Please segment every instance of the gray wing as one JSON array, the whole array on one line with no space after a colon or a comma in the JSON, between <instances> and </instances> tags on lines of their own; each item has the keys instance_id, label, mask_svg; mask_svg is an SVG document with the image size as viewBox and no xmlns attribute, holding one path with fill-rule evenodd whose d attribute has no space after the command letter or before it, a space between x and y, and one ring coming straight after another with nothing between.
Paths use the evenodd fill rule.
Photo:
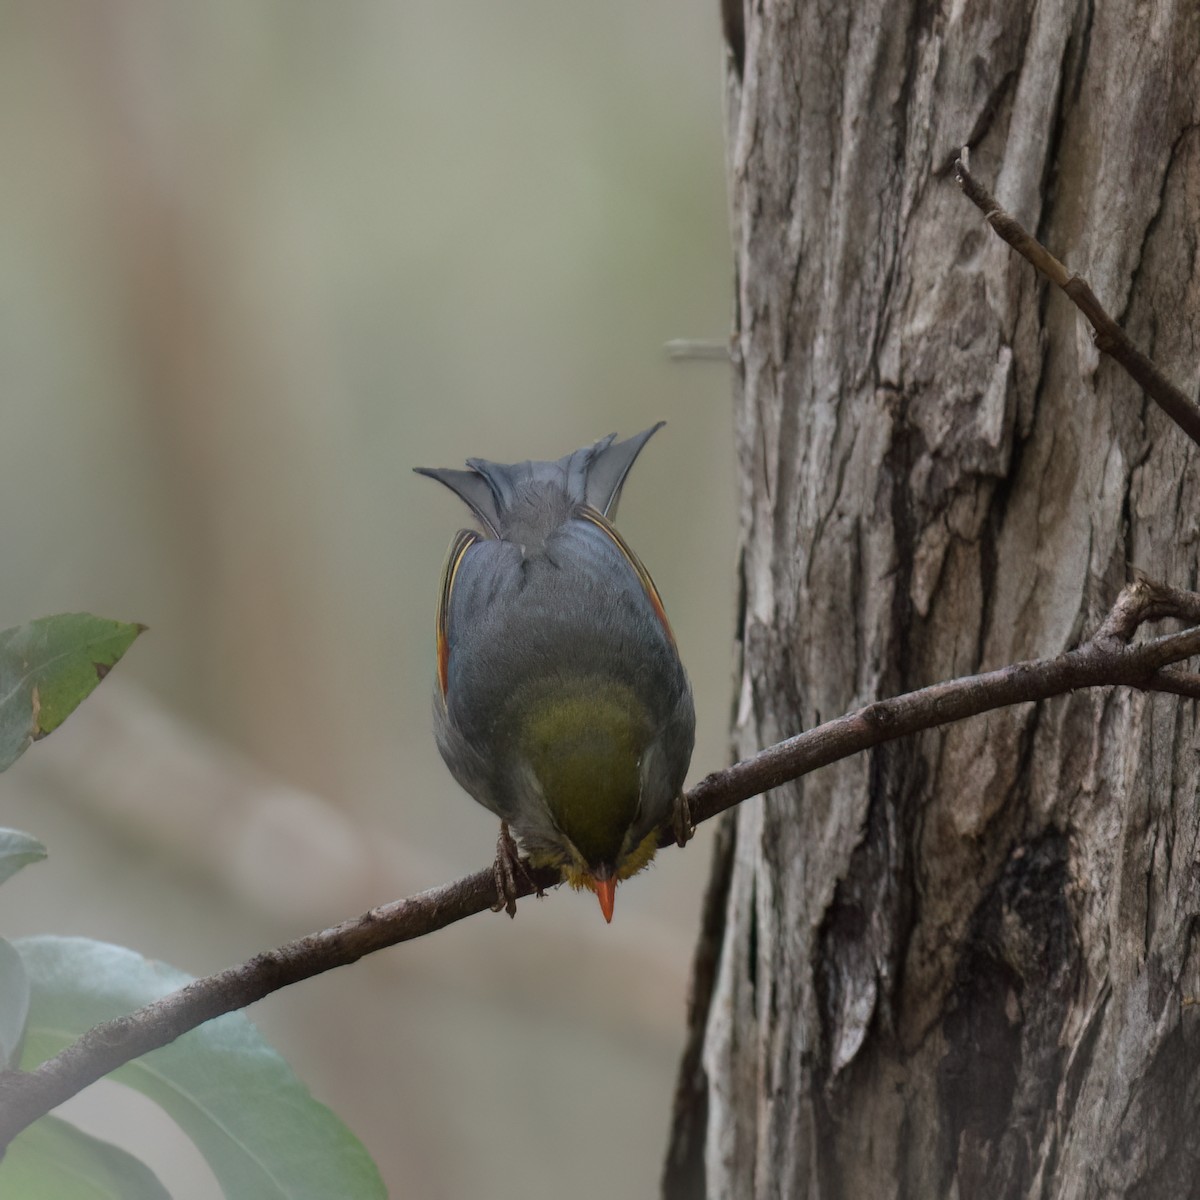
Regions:
<instances>
[{"instance_id":1,"label":"gray wing","mask_svg":"<svg viewBox=\"0 0 1200 1200\"><path fill-rule=\"evenodd\" d=\"M630 841L634 847L652 830L662 825L672 816L674 803L681 792L694 745L695 715L691 686L685 679L684 688L668 720L644 754L641 766L641 798Z\"/></svg>"},{"instance_id":2,"label":"gray wing","mask_svg":"<svg viewBox=\"0 0 1200 1200\"><path fill-rule=\"evenodd\" d=\"M501 540L480 540L478 535L461 530L451 545L442 576L437 615L438 680L434 698L434 732L439 751L454 777L472 797L504 820L513 820L513 805L504 788L497 786L497 747L479 733L490 725L486 709L493 698L473 685L463 666L479 636L486 636L485 626L494 619L493 605L513 602L520 587L521 554L519 548Z\"/></svg>"}]
</instances>

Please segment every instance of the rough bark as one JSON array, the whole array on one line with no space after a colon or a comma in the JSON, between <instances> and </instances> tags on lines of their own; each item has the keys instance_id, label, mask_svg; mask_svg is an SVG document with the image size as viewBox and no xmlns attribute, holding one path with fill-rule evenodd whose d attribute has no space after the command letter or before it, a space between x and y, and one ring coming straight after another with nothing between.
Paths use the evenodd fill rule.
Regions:
<instances>
[{"instance_id":1,"label":"rough bark","mask_svg":"<svg viewBox=\"0 0 1200 1200\"><path fill-rule=\"evenodd\" d=\"M1117 596L1130 563L1173 585L1197 586L1200 495L1193 447L1094 346L1079 314L994 236L953 183L952 160L963 143L1000 202L1091 284L1108 310L1188 395L1196 395L1200 352L1200 7L1192 0L1056 0L741 4L727 2L729 171L736 278L734 369L742 535L741 667L732 742L739 756L871 699L1071 646ZM1180 1197L1200 1193L1200 1005L1200 947L1194 943L1200 902L1200 774L1194 701L1105 688L1006 711L873 751L745 804L732 816L709 903L665 1187L667 1197Z\"/></svg>"}]
</instances>

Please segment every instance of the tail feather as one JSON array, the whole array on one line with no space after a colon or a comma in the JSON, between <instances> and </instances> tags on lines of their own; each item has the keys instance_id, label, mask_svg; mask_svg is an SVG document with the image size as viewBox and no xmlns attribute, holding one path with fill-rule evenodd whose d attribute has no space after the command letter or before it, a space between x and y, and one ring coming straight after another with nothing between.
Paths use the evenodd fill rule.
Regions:
<instances>
[{"instance_id":1,"label":"tail feather","mask_svg":"<svg viewBox=\"0 0 1200 1200\"><path fill-rule=\"evenodd\" d=\"M454 491L472 510L493 537L500 537L502 523L499 500L487 476L473 471L419 467L414 469L416 473L435 479Z\"/></svg>"},{"instance_id":2,"label":"tail feather","mask_svg":"<svg viewBox=\"0 0 1200 1200\"><path fill-rule=\"evenodd\" d=\"M593 446L593 455L586 469L585 501L610 520L614 519L621 490L630 470L644 445L666 423L661 421L644 431L624 441L613 444L615 434Z\"/></svg>"},{"instance_id":3,"label":"tail feather","mask_svg":"<svg viewBox=\"0 0 1200 1200\"><path fill-rule=\"evenodd\" d=\"M478 458L467 459L468 470L415 468L416 472L439 481L456 493L471 509L493 537L504 537L505 517L531 485L550 485L559 488L573 503L589 505L610 519L614 517L622 488L632 466L646 442L666 422L659 422L639 434L620 442L611 434L556 461L529 460L514 464L501 464Z\"/></svg>"}]
</instances>

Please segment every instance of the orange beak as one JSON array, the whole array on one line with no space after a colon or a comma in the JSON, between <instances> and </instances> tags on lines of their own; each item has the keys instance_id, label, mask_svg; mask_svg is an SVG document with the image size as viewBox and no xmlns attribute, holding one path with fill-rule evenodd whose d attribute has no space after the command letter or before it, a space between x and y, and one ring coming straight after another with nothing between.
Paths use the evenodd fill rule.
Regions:
<instances>
[{"instance_id":1,"label":"orange beak","mask_svg":"<svg viewBox=\"0 0 1200 1200\"><path fill-rule=\"evenodd\" d=\"M617 882L615 878L610 878L603 880L593 878L592 883L593 889L597 895L606 922L611 923L614 908L615 892Z\"/></svg>"}]
</instances>

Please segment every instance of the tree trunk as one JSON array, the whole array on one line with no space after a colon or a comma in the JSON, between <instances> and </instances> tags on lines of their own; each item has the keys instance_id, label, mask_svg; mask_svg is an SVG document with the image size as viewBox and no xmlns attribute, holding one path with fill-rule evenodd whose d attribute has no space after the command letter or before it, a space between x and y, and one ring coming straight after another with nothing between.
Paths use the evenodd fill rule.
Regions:
<instances>
[{"instance_id":1,"label":"tree trunk","mask_svg":"<svg viewBox=\"0 0 1200 1200\"><path fill-rule=\"evenodd\" d=\"M727 3L729 171L736 274L735 411L741 483L741 666L732 743L739 756L872 699L1071 646L1094 627L1134 567L1175 586L1196 587L1200 501L1194 449L1111 360L1101 359L1078 312L997 239L952 180L955 153L969 143L972 170L1019 220L1090 283L1111 314L1184 390L1196 394L1200 339L1200 7L1195 0L961 0L834 3ZM836 765L740 807L723 832L698 955L694 1003L664 1184L668 1198L1182 1197L1200 1194L1200 1004L1200 950L1193 937L1200 911L1200 774L1194 701L1100 688L967 721Z\"/></svg>"}]
</instances>

